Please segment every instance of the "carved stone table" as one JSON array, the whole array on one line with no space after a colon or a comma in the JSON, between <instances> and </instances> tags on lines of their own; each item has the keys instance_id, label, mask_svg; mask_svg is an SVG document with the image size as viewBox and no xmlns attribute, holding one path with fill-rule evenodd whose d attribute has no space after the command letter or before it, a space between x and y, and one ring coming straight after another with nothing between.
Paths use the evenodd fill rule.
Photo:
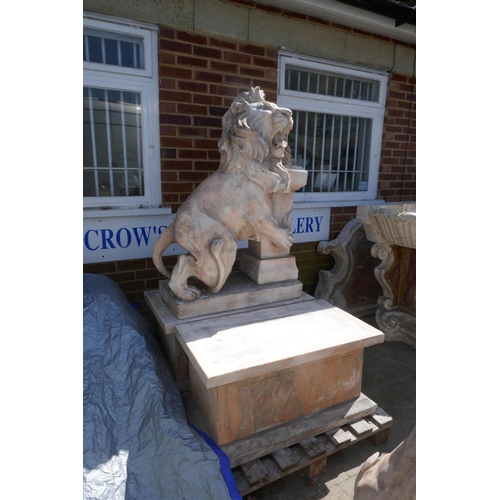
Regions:
<instances>
[{"instance_id":1,"label":"carved stone table","mask_svg":"<svg viewBox=\"0 0 500 500\"><path fill-rule=\"evenodd\" d=\"M323 241L318 244L317 252L322 255L331 255L335 262L334 267L330 270L320 270L318 283L314 295L316 299L323 299L359 318L375 315L378 306L377 301L380 291L380 285L375 277L374 271L379 261L371 255L372 242L368 240L362 224L355 218L348 222L337 237L331 241Z\"/></svg>"},{"instance_id":2,"label":"carved stone table","mask_svg":"<svg viewBox=\"0 0 500 500\"><path fill-rule=\"evenodd\" d=\"M357 218L363 225L368 239L376 244L371 249L372 255L382 261L374 271L375 275L383 290L383 296L379 297L376 318L378 327L385 333L387 341L401 341L415 348L416 344L416 203L388 203L383 205L371 206L357 206Z\"/></svg>"}]
</instances>

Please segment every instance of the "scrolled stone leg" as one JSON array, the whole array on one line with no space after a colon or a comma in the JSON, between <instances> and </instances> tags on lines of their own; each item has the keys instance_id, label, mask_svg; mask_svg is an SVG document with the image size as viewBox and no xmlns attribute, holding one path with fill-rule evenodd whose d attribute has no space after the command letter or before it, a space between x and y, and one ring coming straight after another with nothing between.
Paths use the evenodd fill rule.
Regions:
<instances>
[{"instance_id":1,"label":"scrolled stone leg","mask_svg":"<svg viewBox=\"0 0 500 500\"><path fill-rule=\"evenodd\" d=\"M398 308L394 308L387 311L382 308L378 308L376 315L376 321L379 328L384 332L386 341L400 341L416 349L416 317Z\"/></svg>"},{"instance_id":2,"label":"scrolled stone leg","mask_svg":"<svg viewBox=\"0 0 500 500\"><path fill-rule=\"evenodd\" d=\"M337 238L331 241L323 241L318 244L317 251L320 255L331 255L335 262L334 266L330 271L322 270L319 271L319 281L314 295L316 299L323 299L340 308L347 310L346 289L352 276L355 263L354 248L359 242L363 240L364 232L362 224L356 219L353 219L346 224Z\"/></svg>"},{"instance_id":3,"label":"scrolled stone leg","mask_svg":"<svg viewBox=\"0 0 500 500\"><path fill-rule=\"evenodd\" d=\"M386 273L394 266L395 258L391 245L381 243L377 243L372 246L371 252L372 256L381 260L381 264L374 270L375 277L382 287L383 291L383 296L379 298L378 302L380 306L386 309L390 309L392 307L394 300L394 292L386 277Z\"/></svg>"}]
</instances>

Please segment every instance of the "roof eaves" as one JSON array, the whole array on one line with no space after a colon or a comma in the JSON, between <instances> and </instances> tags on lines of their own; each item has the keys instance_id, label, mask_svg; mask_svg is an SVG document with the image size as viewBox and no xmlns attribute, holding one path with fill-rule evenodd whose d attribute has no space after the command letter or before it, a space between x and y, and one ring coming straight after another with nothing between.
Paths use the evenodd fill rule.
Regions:
<instances>
[{"instance_id":1,"label":"roof eaves","mask_svg":"<svg viewBox=\"0 0 500 500\"><path fill-rule=\"evenodd\" d=\"M384 16L395 20L395 28L405 23L416 26L416 0L408 0L404 1L392 0L336 0L342 3L367 11Z\"/></svg>"}]
</instances>

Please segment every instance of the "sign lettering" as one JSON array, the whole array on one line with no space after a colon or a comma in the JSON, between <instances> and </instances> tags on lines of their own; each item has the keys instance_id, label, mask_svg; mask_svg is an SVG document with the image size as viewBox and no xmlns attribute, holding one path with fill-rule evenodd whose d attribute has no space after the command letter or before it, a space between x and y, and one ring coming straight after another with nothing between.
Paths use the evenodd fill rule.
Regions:
<instances>
[{"instance_id":1,"label":"sign lettering","mask_svg":"<svg viewBox=\"0 0 500 500\"><path fill-rule=\"evenodd\" d=\"M167 227L176 219L174 214L167 215L148 215L101 218L97 217L84 217L83 247L84 255L84 263L106 262L124 260L130 260L151 257L153 247L159 235ZM311 241L328 240L330 213L329 207L319 209L294 209L292 216L292 231L296 243ZM177 255L185 252L182 248L175 244L167 249L164 255ZM239 249L248 247L248 242L239 242Z\"/></svg>"}]
</instances>

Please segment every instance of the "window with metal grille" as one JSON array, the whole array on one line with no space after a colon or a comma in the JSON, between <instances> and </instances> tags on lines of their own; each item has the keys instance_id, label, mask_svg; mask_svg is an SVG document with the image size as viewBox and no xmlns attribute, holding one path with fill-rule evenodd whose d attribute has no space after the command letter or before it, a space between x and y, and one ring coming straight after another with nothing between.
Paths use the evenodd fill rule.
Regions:
<instances>
[{"instance_id":1,"label":"window with metal grille","mask_svg":"<svg viewBox=\"0 0 500 500\"><path fill-rule=\"evenodd\" d=\"M158 92L157 67L156 28L116 24L93 18L84 18L83 54L84 74L83 99L83 186L84 206L89 208L104 207L157 207L161 204L159 155Z\"/></svg>"},{"instance_id":2,"label":"window with metal grille","mask_svg":"<svg viewBox=\"0 0 500 500\"><path fill-rule=\"evenodd\" d=\"M99 63L131 68L144 69L144 48L143 39L140 37L117 33L112 33L100 30L89 28L84 28L83 35L83 60L89 62Z\"/></svg>"},{"instance_id":3,"label":"window with metal grille","mask_svg":"<svg viewBox=\"0 0 500 500\"><path fill-rule=\"evenodd\" d=\"M295 91L356 100L365 101L378 102L380 82L367 79L352 77L348 75L331 72L324 72L287 65L285 73L285 89Z\"/></svg>"},{"instance_id":4,"label":"window with metal grille","mask_svg":"<svg viewBox=\"0 0 500 500\"><path fill-rule=\"evenodd\" d=\"M297 164L309 170L308 183L301 191L306 192L343 192L366 191L368 186L368 153L370 149L371 129L372 123L370 119L305 111L294 111L294 132L289 134L289 145Z\"/></svg>"},{"instance_id":5,"label":"window with metal grille","mask_svg":"<svg viewBox=\"0 0 500 500\"><path fill-rule=\"evenodd\" d=\"M84 196L90 197L97 196L142 196L144 192L144 185L142 145L142 110L140 93L89 87L84 87L83 126L84 139L83 146Z\"/></svg>"},{"instance_id":6,"label":"window with metal grille","mask_svg":"<svg viewBox=\"0 0 500 500\"><path fill-rule=\"evenodd\" d=\"M295 194L296 201L342 201L375 199L376 194L387 76L377 72L372 73L360 69L280 52L280 74L278 104L293 110L294 126L288 137L289 146L297 164L309 171L308 184Z\"/></svg>"}]
</instances>

